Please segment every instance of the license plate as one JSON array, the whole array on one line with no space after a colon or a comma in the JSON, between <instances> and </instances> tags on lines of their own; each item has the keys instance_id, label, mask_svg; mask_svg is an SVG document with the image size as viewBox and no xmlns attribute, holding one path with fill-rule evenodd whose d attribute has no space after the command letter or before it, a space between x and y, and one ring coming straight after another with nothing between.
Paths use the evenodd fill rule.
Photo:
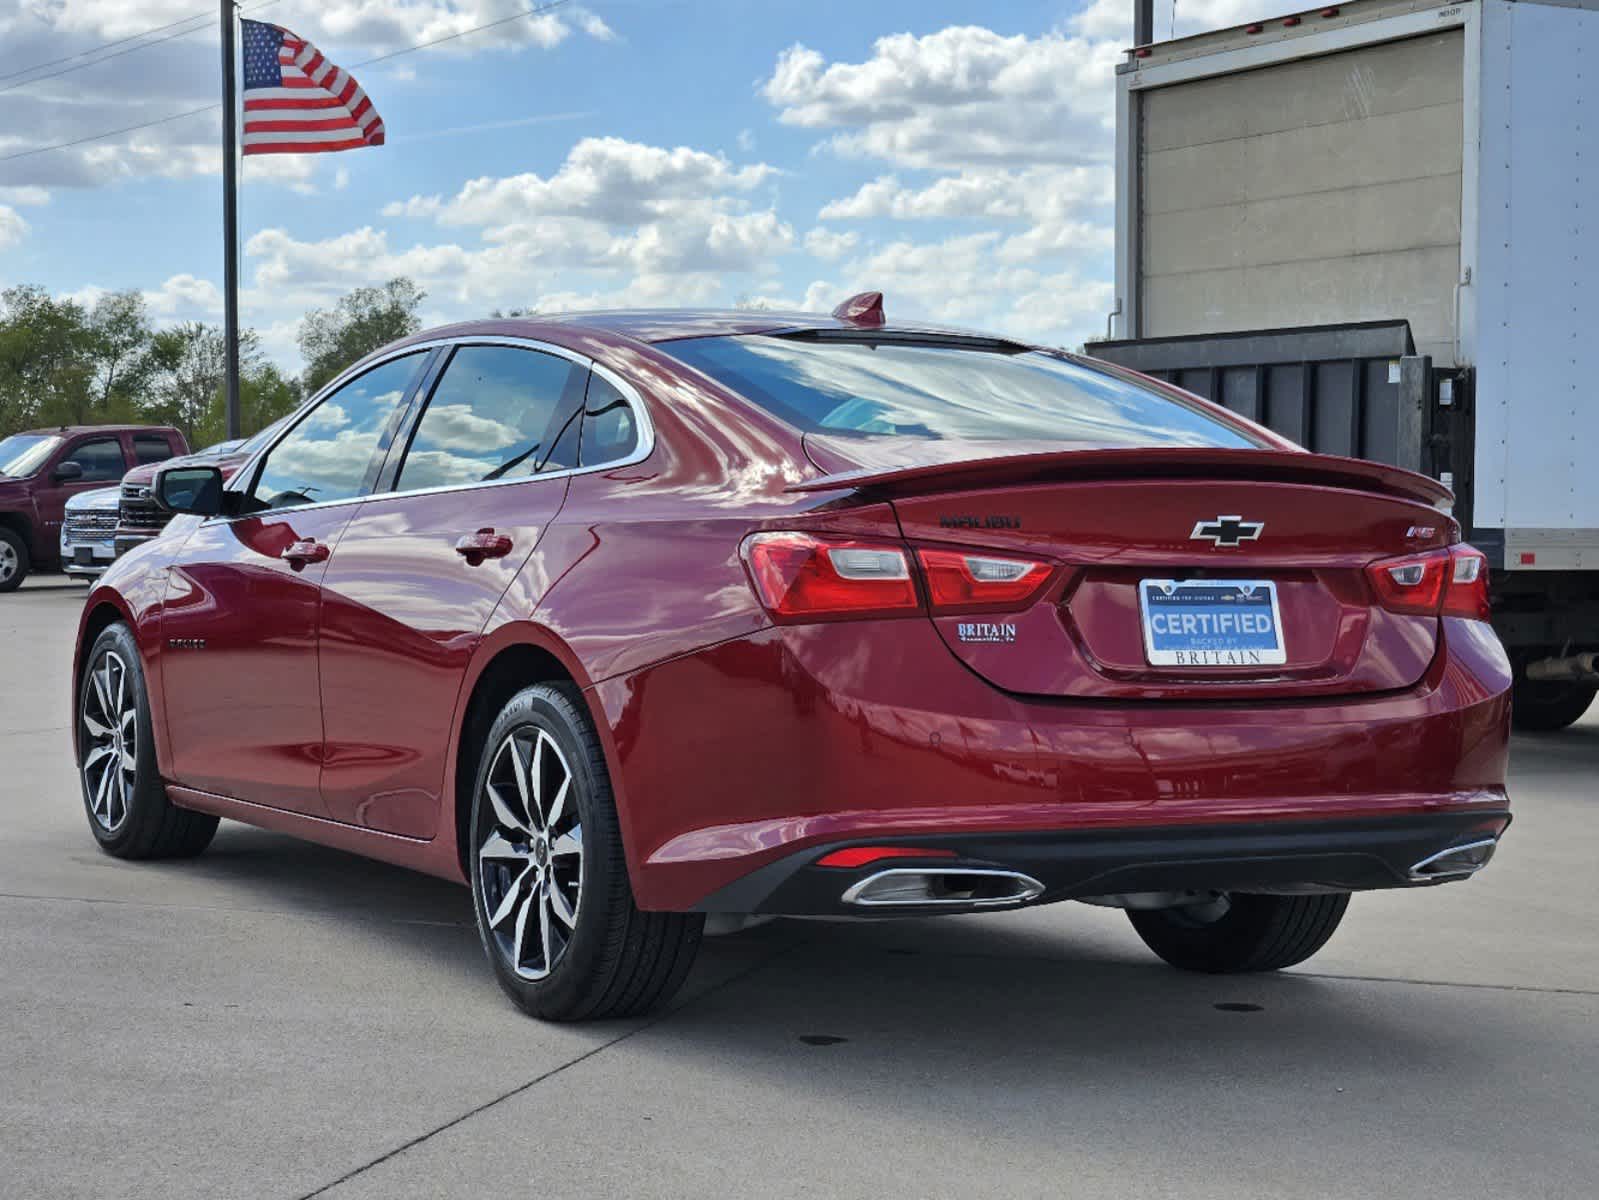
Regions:
<instances>
[{"instance_id":1,"label":"license plate","mask_svg":"<svg viewBox=\"0 0 1599 1200\"><path fill-rule=\"evenodd\" d=\"M92 547L79 546L74 548L74 556L75 564L81 566L95 566L94 552Z\"/></svg>"},{"instance_id":2,"label":"license plate","mask_svg":"<svg viewBox=\"0 0 1599 1200\"><path fill-rule=\"evenodd\" d=\"M1235 580L1178 580L1146 579L1139 583L1140 610L1147 660L1152 666L1239 667L1283 665L1286 659L1276 588L1273 581Z\"/></svg>"}]
</instances>

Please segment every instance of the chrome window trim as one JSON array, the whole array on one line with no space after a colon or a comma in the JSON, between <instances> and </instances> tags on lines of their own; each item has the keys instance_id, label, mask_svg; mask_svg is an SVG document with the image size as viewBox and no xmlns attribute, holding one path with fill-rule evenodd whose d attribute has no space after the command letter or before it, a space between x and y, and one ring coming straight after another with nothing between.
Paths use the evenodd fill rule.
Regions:
<instances>
[{"instance_id":1,"label":"chrome window trim","mask_svg":"<svg viewBox=\"0 0 1599 1200\"><path fill-rule=\"evenodd\" d=\"M560 469L523 477L414 489L398 489L235 516L207 518L203 524L226 523L278 513L290 513L328 509L382 499L428 495L538 482L618 469L644 462L655 449L655 428L639 390L614 370L579 352L537 339L500 335L461 335L407 345L383 356L355 364L319 390L269 444L262 447L236 472L234 479L252 478L260 461L295 429L306 413L349 380L408 354L479 345L503 346L552 354L587 368L612 383L632 407L638 426L638 444L629 455L600 464ZM432 398L430 393L409 432L413 435Z\"/></svg>"}]
</instances>

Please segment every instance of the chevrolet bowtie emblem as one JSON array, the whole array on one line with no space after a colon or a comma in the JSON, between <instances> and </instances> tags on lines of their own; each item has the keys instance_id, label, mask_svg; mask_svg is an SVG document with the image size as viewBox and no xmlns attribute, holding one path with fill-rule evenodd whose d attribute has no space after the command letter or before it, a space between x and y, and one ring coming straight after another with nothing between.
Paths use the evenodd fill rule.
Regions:
<instances>
[{"instance_id":1,"label":"chevrolet bowtie emblem","mask_svg":"<svg viewBox=\"0 0 1599 1200\"><path fill-rule=\"evenodd\" d=\"M1190 536L1191 540L1210 540L1218 547L1238 547L1242 542L1258 540L1263 530L1265 523L1243 520L1239 515L1223 515L1211 520L1201 520L1196 523Z\"/></svg>"}]
</instances>

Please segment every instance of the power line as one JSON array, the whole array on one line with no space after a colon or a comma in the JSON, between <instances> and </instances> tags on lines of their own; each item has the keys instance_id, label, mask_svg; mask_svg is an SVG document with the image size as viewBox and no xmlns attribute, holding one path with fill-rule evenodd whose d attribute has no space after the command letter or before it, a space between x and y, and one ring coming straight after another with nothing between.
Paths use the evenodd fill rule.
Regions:
<instances>
[{"instance_id":1,"label":"power line","mask_svg":"<svg viewBox=\"0 0 1599 1200\"><path fill-rule=\"evenodd\" d=\"M432 47L464 36L527 17L541 15L569 3L571 0L553 0L549 3L465 30L444 36L419 44L352 64L351 70L389 60L415 51Z\"/></svg>"},{"instance_id":2,"label":"power line","mask_svg":"<svg viewBox=\"0 0 1599 1200\"><path fill-rule=\"evenodd\" d=\"M222 104L218 102L136 124L75 139L0 156L1 163L77 146L164 124L220 109ZM386 61L512 21L526 17L540 15L567 4L571 0L551 0L551 2L507 17L352 64L351 70ZM266 0L268 4L278 0Z\"/></svg>"},{"instance_id":3,"label":"power line","mask_svg":"<svg viewBox=\"0 0 1599 1200\"><path fill-rule=\"evenodd\" d=\"M0 88L1 94L77 71L89 68L114 59L174 40L205 31L210 27L207 23L192 28L178 31L84 62L65 67L58 70L18 81ZM282 1L280 0L263 0L263 2L249 7L252 13Z\"/></svg>"},{"instance_id":4,"label":"power line","mask_svg":"<svg viewBox=\"0 0 1599 1200\"><path fill-rule=\"evenodd\" d=\"M199 114L216 110L222 106L219 102L149 121L64 142L13 153L0 157L0 162L6 162L56 150L69 148L131 132L149 128Z\"/></svg>"},{"instance_id":5,"label":"power line","mask_svg":"<svg viewBox=\"0 0 1599 1200\"><path fill-rule=\"evenodd\" d=\"M197 20L210 18L213 14L209 13L200 13L176 20L164 25L151 28L97 46L55 59L42 62L8 72L0 75L0 82L78 58L97 53L102 50L108 49Z\"/></svg>"}]
</instances>

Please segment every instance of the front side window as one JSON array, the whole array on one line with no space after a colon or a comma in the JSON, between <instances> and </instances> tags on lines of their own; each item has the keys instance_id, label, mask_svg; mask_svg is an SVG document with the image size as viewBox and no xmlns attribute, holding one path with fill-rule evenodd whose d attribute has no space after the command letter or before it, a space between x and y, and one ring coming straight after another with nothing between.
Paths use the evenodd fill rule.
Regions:
<instances>
[{"instance_id":1,"label":"front side window","mask_svg":"<svg viewBox=\"0 0 1599 1200\"><path fill-rule=\"evenodd\" d=\"M406 491L519 478L575 466L583 370L569 360L547 353L512 347L467 345L456 350L421 417L399 473L396 489Z\"/></svg>"},{"instance_id":2,"label":"front side window","mask_svg":"<svg viewBox=\"0 0 1599 1200\"><path fill-rule=\"evenodd\" d=\"M142 465L164 461L173 456L172 447L166 438L149 435L136 435L133 440L136 463Z\"/></svg>"},{"instance_id":3,"label":"front side window","mask_svg":"<svg viewBox=\"0 0 1599 1200\"><path fill-rule=\"evenodd\" d=\"M39 469L61 443L61 438L54 435L20 434L0 439L0 475L22 478L31 475Z\"/></svg>"},{"instance_id":4,"label":"front side window","mask_svg":"<svg viewBox=\"0 0 1599 1200\"><path fill-rule=\"evenodd\" d=\"M88 440L74 448L63 461L78 464L82 469L82 476L75 482L113 482L119 480L126 471L124 456L120 442L114 438Z\"/></svg>"},{"instance_id":5,"label":"front side window","mask_svg":"<svg viewBox=\"0 0 1599 1200\"><path fill-rule=\"evenodd\" d=\"M1054 354L879 338L813 339L757 335L680 340L661 347L802 431L858 436L887 435L932 439L1049 441L1101 447L1184 446L1242 448L1262 446L1237 426L1194 406Z\"/></svg>"},{"instance_id":6,"label":"front side window","mask_svg":"<svg viewBox=\"0 0 1599 1200\"><path fill-rule=\"evenodd\" d=\"M393 432L393 425L426 354L419 352L386 362L361 375L325 398L266 456L252 491L256 509L271 509L354 498L365 493L378 464L377 455Z\"/></svg>"}]
</instances>

